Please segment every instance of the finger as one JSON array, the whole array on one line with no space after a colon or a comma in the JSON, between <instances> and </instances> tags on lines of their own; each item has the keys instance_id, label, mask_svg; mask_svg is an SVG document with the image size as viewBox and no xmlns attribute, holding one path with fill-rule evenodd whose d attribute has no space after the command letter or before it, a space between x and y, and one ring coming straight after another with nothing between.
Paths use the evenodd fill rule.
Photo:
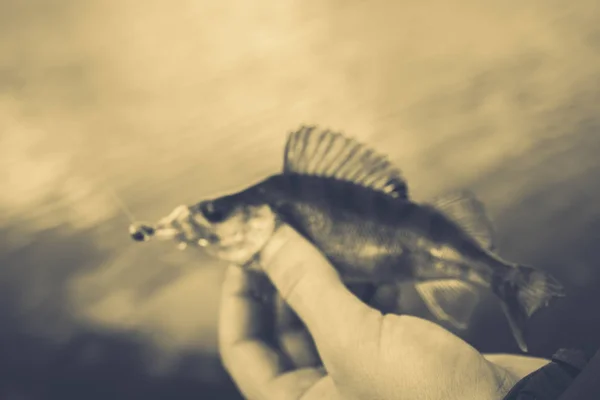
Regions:
<instances>
[{"instance_id":1,"label":"finger","mask_svg":"<svg viewBox=\"0 0 600 400\"><path fill-rule=\"evenodd\" d=\"M268 296L263 292L269 288L262 282L262 278L259 274L245 270L237 266L230 266L226 272L222 288L219 323L219 345L227 347L248 339L257 339L266 340L272 331L274 320L272 305L267 301Z\"/></svg>"},{"instance_id":2,"label":"finger","mask_svg":"<svg viewBox=\"0 0 600 400\"><path fill-rule=\"evenodd\" d=\"M323 365L314 342L310 334L307 330L298 330L281 333L279 336L279 346L296 369L315 367L319 367Z\"/></svg>"},{"instance_id":3,"label":"finger","mask_svg":"<svg viewBox=\"0 0 600 400\"><path fill-rule=\"evenodd\" d=\"M259 278L251 273L236 266L230 266L223 284L219 325L219 348L223 363L242 393L251 398L263 398L263 392L270 381L289 370L289 365L286 359L275 347L270 344L266 334L272 329L272 325L269 320L272 316L272 309L255 295Z\"/></svg>"},{"instance_id":4,"label":"finger","mask_svg":"<svg viewBox=\"0 0 600 400\"><path fill-rule=\"evenodd\" d=\"M264 399L283 400L334 400L339 398L336 395L337 390L331 378L327 375L323 369L313 368L304 368L281 375L269 384Z\"/></svg>"},{"instance_id":5,"label":"finger","mask_svg":"<svg viewBox=\"0 0 600 400\"><path fill-rule=\"evenodd\" d=\"M295 368L299 369L301 368L316 367L323 365L312 337L305 327L303 322L279 295L275 295L275 316L279 346L281 350L290 360ZM359 298L366 303L380 290L372 284L357 283L348 285L348 289Z\"/></svg>"},{"instance_id":6,"label":"finger","mask_svg":"<svg viewBox=\"0 0 600 400\"><path fill-rule=\"evenodd\" d=\"M277 330L282 331L286 330L303 329L305 324L302 321L294 311L277 292L274 297L276 324Z\"/></svg>"},{"instance_id":7,"label":"finger","mask_svg":"<svg viewBox=\"0 0 600 400\"><path fill-rule=\"evenodd\" d=\"M312 337L305 327L303 323L286 303L277 295L275 311L276 309L276 322L279 347L283 353L287 356L295 368L303 368L320 366L322 364Z\"/></svg>"},{"instance_id":8,"label":"finger","mask_svg":"<svg viewBox=\"0 0 600 400\"><path fill-rule=\"evenodd\" d=\"M321 370L309 369L303 369L280 377L272 386L273 399L282 400L340 400L355 397L341 397L339 390L332 378Z\"/></svg>"},{"instance_id":9,"label":"finger","mask_svg":"<svg viewBox=\"0 0 600 400\"><path fill-rule=\"evenodd\" d=\"M328 261L314 246L288 226L284 225L274 234L261 253L261 264L282 297L292 308L304 322L311 333L320 351L322 346L329 348L333 347L343 352L347 346L353 346L362 339L361 335L375 334L366 330L373 329L377 330L382 315L363 303L346 288L335 269ZM361 332L359 328L364 328Z\"/></svg>"},{"instance_id":10,"label":"finger","mask_svg":"<svg viewBox=\"0 0 600 400\"><path fill-rule=\"evenodd\" d=\"M221 338L225 343L250 338L263 338L267 335L271 334L274 322L273 305L275 292L272 285L264 275L254 271L248 271L238 266L232 265L227 269L222 287L221 306L220 310Z\"/></svg>"}]
</instances>

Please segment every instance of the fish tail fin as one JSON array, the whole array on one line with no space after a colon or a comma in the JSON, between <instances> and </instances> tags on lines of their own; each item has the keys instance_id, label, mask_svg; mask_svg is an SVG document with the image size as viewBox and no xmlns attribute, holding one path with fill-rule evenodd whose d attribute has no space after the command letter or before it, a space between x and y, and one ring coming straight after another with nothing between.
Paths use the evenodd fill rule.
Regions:
<instances>
[{"instance_id":1,"label":"fish tail fin","mask_svg":"<svg viewBox=\"0 0 600 400\"><path fill-rule=\"evenodd\" d=\"M517 266L516 277L511 280L516 289L517 300L528 318L542 307L547 306L551 299L555 297L564 297L565 294L563 285L551 275L547 272L524 265Z\"/></svg>"},{"instance_id":2,"label":"fish tail fin","mask_svg":"<svg viewBox=\"0 0 600 400\"><path fill-rule=\"evenodd\" d=\"M511 269L510 275L496 291L501 301L502 308L507 318L514 337L523 352L527 352L527 346L524 339L526 323L529 318L542 307L547 306L551 299L555 297L562 297L565 295L563 285L551 275L546 272L524 265L518 265Z\"/></svg>"}]
</instances>

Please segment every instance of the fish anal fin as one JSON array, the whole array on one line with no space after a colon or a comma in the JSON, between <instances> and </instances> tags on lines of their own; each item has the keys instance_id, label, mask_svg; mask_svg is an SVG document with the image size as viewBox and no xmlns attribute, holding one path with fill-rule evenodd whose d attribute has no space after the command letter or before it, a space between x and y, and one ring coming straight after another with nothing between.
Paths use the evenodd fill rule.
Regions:
<instances>
[{"instance_id":1,"label":"fish anal fin","mask_svg":"<svg viewBox=\"0 0 600 400\"><path fill-rule=\"evenodd\" d=\"M352 182L387 194L392 197L408 199L407 184L400 170L391 163L386 156L352 138L347 137L340 133L314 126L302 126L297 130L292 132L288 135L285 147L283 174L297 174L317 176Z\"/></svg>"},{"instance_id":2,"label":"fish anal fin","mask_svg":"<svg viewBox=\"0 0 600 400\"><path fill-rule=\"evenodd\" d=\"M517 344L522 352L527 353L528 351L528 347L525 340L525 318L521 315L517 315L513 310L516 308L501 300L500 304L503 311L506 317L512 334Z\"/></svg>"},{"instance_id":3,"label":"fish anal fin","mask_svg":"<svg viewBox=\"0 0 600 400\"><path fill-rule=\"evenodd\" d=\"M440 279L418 282L414 286L427 307L434 316L440 320L448 322L458 329L466 329L473 313L479 302L479 295L476 289L470 284L459 280L451 279Z\"/></svg>"},{"instance_id":4,"label":"fish anal fin","mask_svg":"<svg viewBox=\"0 0 600 400\"><path fill-rule=\"evenodd\" d=\"M464 190L452 193L439 197L432 202L432 206L442 213L461 228L484 248L491 251L495 249L494 234L494 228L486 213L483 203L479 201L472 192Z\"/></svg>"}]
</instances>

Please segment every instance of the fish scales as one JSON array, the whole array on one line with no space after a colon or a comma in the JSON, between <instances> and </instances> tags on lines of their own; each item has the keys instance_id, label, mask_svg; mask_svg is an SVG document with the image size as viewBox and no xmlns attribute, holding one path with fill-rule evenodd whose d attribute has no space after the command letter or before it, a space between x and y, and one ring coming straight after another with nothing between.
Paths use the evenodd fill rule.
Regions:
<instances>
[{"instance_id":1,"label":"fish scales","mask_svg":"<svg viewBox=\"0 0 600 400\"><path fill-rule=\"evenodd\" d=\"M410 278L422 278L427 279L456 277L470 280L475 284L488 285L492 271L489 266L473 260L485 255L474 242L434 208L422 207L407 200L390 197L384 194L358 185L329 178L295 175L279 175L270 178L247 191L247 196L255 198L262 197L262 201L269 204L282 219L319 246L338 268L342 274L353 280L361 278L374 282L385 282L391 279ZM418 263L409 261L426 258L430 261L442 260L445 254L435 249L457 247L453 254L462 254L461 258L451 263ZM473 276L478 273L489 278L486 282L482 276ZM468 268L482 270L471 272Z\"/></svg>"}]
</instances>

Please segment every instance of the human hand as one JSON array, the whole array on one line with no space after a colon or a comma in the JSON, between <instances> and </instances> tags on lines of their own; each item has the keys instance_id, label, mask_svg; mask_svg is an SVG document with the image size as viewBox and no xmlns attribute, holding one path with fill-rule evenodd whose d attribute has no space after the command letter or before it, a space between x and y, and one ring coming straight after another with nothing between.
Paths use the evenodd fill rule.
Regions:
<instances>
[{"instance_id":1,"label":"human hand","mask_svg":"<svg viewBox=\"0 0 600 400\"><path fill-rule=\"evenodd\" d=\"M220 350L224 365L243 394L251 400L375 399L445 399L501 399L516 382L530 372L543 366L547 360L521 356L499 355L486 357L461 339L434 323L407 315L383 314L362 302L345 287L334 268L318 250L288 226L283 226L273 237L262 252L261 266L281 297L301 319L309 332L310 337L297 330L285 331L285 322L279 326L284 328L283 336L274 337L273 307L259 298L268 292L258 273L231 266L224 282L219 332ZM299 362L298 355L311 352L312 339L319 355ZM285 340L286 333L292 337L299 340Z\"/></svg>"}]
</instances>

